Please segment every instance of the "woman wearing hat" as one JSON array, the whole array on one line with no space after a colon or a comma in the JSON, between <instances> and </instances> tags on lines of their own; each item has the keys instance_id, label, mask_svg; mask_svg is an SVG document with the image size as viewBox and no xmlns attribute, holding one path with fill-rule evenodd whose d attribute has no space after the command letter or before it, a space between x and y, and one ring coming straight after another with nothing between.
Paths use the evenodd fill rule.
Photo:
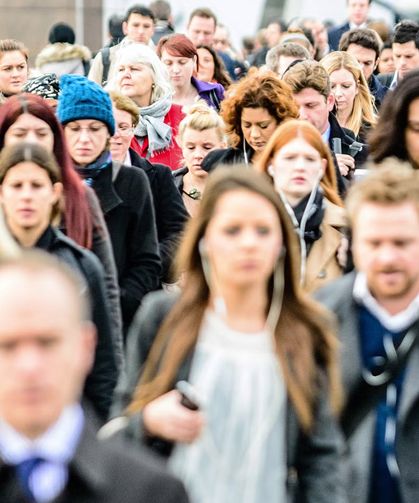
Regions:
<instances>
[{"instance_id":1,"label":"woman wearing hat","mask_svg":"<svg viewBox=\"0 0 419 503\"><path fill-rule=\"evenodd\" d=\"M160 263L152 198L147 177L139 168L122 166L112 162L108 141L115 131L115 126L110 97L99 85L82 76L66 75L61 78L60 85L61 91L57 110L58 118L64 127L65 136L74 167L86 184L95 190L101 205L111 238L121 292L121 304L124 326L127 329L144 294L159 287Z\"/></svg>"}]
</instances>

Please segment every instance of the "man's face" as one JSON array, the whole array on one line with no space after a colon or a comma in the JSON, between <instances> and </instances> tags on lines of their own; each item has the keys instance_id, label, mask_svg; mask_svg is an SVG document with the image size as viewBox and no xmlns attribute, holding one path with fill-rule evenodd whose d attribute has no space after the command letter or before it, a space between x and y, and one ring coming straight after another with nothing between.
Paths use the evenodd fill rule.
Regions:
<instances>
[{"instance_id":1,"label":"man's face","mask_svg":"<svg viewBox=\"0 0 419 503\"><path fill-rule=\"evenodd\" d=\"M194 16L191 20L188 26L187 31L187 35L196 47L200 45L207 45L212 46L216 27L214 18L209 18L197 16Z\"/></svg>"},{"instance_id":2,"label":"man's face","mask_svg":"<svg viewBox=\"0 0 419 503\"><path fill-rule=\"evenodd\" d=\"M376 53L373 49L369 49L357 44L351 43L348 47L347 52L353 56L354 56L357 61L361 65L363 73L367 81L369 80L377 64Z\"/></svg>"},{"instance_id":3,"label":"man's face","mask_svg":"<svg viewBox=\"0 0 419 503\"><path fill-rule=\"evenodd\" d=\"M154 33L154 24L153 20L149 17L143 16L141 14L133 13L129 16L127 21L123 23L123 33L131 40L138 43L148 44L150 40Z\"/></svg>"},{"instance_id":4,"label":"man's face","mask_svg":"<svg viewBox=\"0 0 419 503\"><path fill-rule=\"evenodd\" d=\"M368 287L378 302L385 306L387 302L393 302L398 301L404 309L419 293L419 219L418 210L413 202L405 202L400 204L385 205L376 203L363 203L355 215L353 226L353 251L355 264L358 270L366 274Z\"/></svg>"},{"instance_id":5,"label":"man's face","mask_svg":"<svg viewBox=\"0 0 419 503\"><path fill-rule=\"evenodd\" d=\"M369 9L369 4L368 0L348 0L347 5L348 18L350 22L358 26L366 22L367 20Z\"/></svg>"},{"instance_id":6,"label":"man's face","mask_svg":"<svg viewBox=\"0 0 419 503\"><path fill-rule=\"evenodd\" d=\"M403 44L397 43L392 43L394 63L400 79L402 79L410 71L415 69L419 67L419 50L417 49L414 41L410 41Z\"/></svg>"},{"instance_id":7,"label":"man's face","mask_svg":"<svg viewBox=\"0 0 419 503\"><path fill-rule=\"evenodd\" d=\"M222 26L217 26L216 28L214 37L213 42L213 48L218 51L224 52L228 50L230 46L229 39L229 35L226 28Z\"/></svg>"},{"instance_id":8,"label":"man's face","mask_svg":"<svg viewBox=\"0 0 419 503\"><path fill-rule=\"evenodd\" d=\"M299 108L299 119L306 120L312 124L322 134L327 130L328 124L328 118L329 112L333 109L334 99L331 93L327 99L315 89L311 88L306 88L299 92L294 94L294 98Z\"/></svg>"},{"instance_id":9,"label":"man's face","mask_svg":"<svg viewBox=\"0 0 419 503\"><path fill-rule=\"evenodd\" d=\"M265 35L267 42L269 48L271 48L278 44L281 36L281 31L280 26L276 23L270 23L267 27L265 31Z\"/></svg>"},{"instance_id":10,"label":"man's face","mask_svg":"<svg viewBox=\"0 0 419 503\"><path fill-rule=\"evenodd\" d=\"M11 267L0 272L0 314L2 321L0 328L0 417L17 431L29 438L36 438L47 430L59 417L65 407L78 401L84 380L90 368L94 350L94 331L90 326L81 324L78 302L75 298L76 292L54 271L30 272Z\"/></svg>"}]
</instances>

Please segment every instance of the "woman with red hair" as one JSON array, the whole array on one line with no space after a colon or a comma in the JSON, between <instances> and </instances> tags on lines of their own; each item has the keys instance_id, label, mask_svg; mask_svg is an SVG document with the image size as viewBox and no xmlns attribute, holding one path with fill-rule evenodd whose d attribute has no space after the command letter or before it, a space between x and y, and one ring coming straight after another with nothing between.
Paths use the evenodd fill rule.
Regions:
<instances>
[{"instance_id":1,"label":"woman with red hair","mask_svg":"<svg viewBox=\"0 0 419 503\"><path fill-rule=\"evenodd\" d=\"M160 39L157 49L157 54L167 69L171 83L175 91L173 98L173 102L179 105L190 105L199 99L205 100L210 107L219 110L221 101L224 99L224 89L222 85L217 83L204 82L195 78L199 65L199 59L197 50L189 38L181 34L176 34Z\"/></svg>"},{"instance_id":2,"label":"woman with red hair","mask_svg":"<svg viewBox=\"0 0 419 503\"><path fill-rule=\"evenodd\" d=\"M282 124L271 137L256 167L259 171L266 172L272 177L275 188L283 201L299 233L302 257L302 281L307 291L313 291L322 286L327 282L340 276L343 272L338 255L344 236L343 231L346 226L346 220L342 202L338 194L335 168L330 152L316 128L306 121L300 120L291 120Z\"/></svg>"}]
</instances>

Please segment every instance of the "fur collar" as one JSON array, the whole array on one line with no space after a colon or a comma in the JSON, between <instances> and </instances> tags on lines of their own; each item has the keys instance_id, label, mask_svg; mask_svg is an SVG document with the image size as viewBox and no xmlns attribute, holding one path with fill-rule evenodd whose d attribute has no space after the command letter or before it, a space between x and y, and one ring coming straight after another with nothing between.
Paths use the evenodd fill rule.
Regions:
<instances>
[{"instance_id":1,"label":"fur collar","mask_svg":"<svg viewBox=\"0 0 419 503\"><path fill-rule=\"evenodd\" d=\"M81 45L65 43L48 44L38 55L35 62L35 66L38 68L48 63L73 59L79 59L83 61L89 61L92 56L90 50L86 47Z\"/></svg>"}]
</instances>

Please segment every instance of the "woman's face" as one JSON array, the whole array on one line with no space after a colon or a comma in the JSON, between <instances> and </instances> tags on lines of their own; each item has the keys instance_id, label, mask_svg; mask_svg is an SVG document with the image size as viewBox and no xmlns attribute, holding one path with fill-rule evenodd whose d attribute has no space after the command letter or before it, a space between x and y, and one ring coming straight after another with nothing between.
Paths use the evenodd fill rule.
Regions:
<instances>
[{"instance_id":1,"label":"woman's face","mask_svg":"<svg viewBox=\"0 0 419 503\"><path fill-rule=\"evenodd\" d=\"M386 48L381 51L379 62L378 65L378 71L383 74L392 73L395 71L395 67L392 48Z\"/></svg>"},{"instance_id":2,"label":"woman's face","mask_svg":"<svg viewBox=\"0 0 419 503\"><path fill-rule=\"evenodd\" d=\"M141 107L150 105L152 92L154 81L154 76L152 70L148 65L141 63L127 63L121 62L117 68L116 81L118 87L121 93L131 98Z\"/></svg>"},{"instance_id":3,"label":"woman's face","mask_svg":"<svg viewBox=\"0 0 419 503\"><path fill-rule=\"evenodd\" d=\"M225 146L224 142L220 139L216 128L212 128L201 131L186 127L181 139L183 157L185 165L194 176L205 177L209 174L200 168L203 160L211 151Z\"/></svg>"},{"instance_id":4,"label":"woman's face","mask_svg":"<svg viewBox=\"0 0 419 503\"><path fill-rule=\"evenodd\" d=\"M64 126L64 130L68 148L73 161L80 166L85 166L90 164L98 158L106 148L109 136L110 136L106 125L100 121L88 119L82 119L75 121L71 121Z\"/></svg>"},{"instance_id":5,"label":"woman's face","mask_svg":"<svg viewBox=\"0 0 419 503\"><path fill-rule=\"evenodd\" d=\"M54 144L54 135L48 123L37 117L28 113L24 113L18 117L18 118L9 128L6 132L4 139L4 145L7 146L24 141L34 143L41 145L51 153L53 152Z\"/></svg>"},{"instance_id":6,"label":"woman's face","mask_svg":"<svg viewBox=\"0 0 419 503\"><path fill-rule=\"evenodd\" d=\"M304 139L298 137L285 144L274 156L272 162L272 174L275 188L278 192L282 192L292 206L298 205L296 204L309 194L322 177L326 167L327 161L321 158L320 153Z\"/></svg>"},{"instance_id":7,"label":"woman's face","mask_svg":"<svg viewBox=\"0 0 419 503\"><path fill-rule=\"evenodd\" d=\"M0 199L7 223L11 231L14 235L18 236L25 232L33 234L38 231L40 236L50 223L53 206L57 203L62 191L62 185L59 183L53 184L46 170L40 167L36 164L28 161L20 163L9 169L0 188Z\"/></svg>"},{"instance_id":8,"label":"woman's face","mask_svg":"<svg viewBox=\"0 0 419 503\"><path fill-rule=\"evenodd\" d=\"M166 67L172 84L175 89L183 89L190 85L193 73L196 67L196 63L195 59L181 56L173 56L167 51L163 50L161 60Z\"/></svg>"},{"instance_id":9,"label":"woman's face","mask_svg":"<svg viewBox=\"0 0 419 503\"><path fill-rule=\"evenodd\" d=\"M113 113L115 121L115 134L110 140L110 151L113 159L123 163L127 153L132 139L134 135L133 119L130 113L124 110L121 110L113 106Z\"/></svg>"},{"instance_id":10,"label":"woman's face","mask_svg":"<svg viewBox=\"0 0 419 503\"><path fill-rule=\"evenodd\" d=\"M256 286L266 287L282 247L282 232L277 212L270 202L260 195L245 189L236 189L223 194L216 204L213 215L207 227L204 237L204 253L209 261L211 278L220 288L252 288Z\"/></svg>"},{"instance_id":11,"label":"woman's face","mask_svg":"<svg viewBox=\"0 0 419 503\"><path fill-rule=\"evenodd\" d=\"M407 125L405 133L406 150L410 158L418 168L419 164L419 98L415 98L410 104L408 110L408 116Z\"/></svg>"},{"instance_id":12,"label":"woman's face","mask_svg":"<svg viewBox=\"0 0 419 503\"><path fill-rule=\"evenodd\" d=\"M202 81L208 82L212 82L214 78L215 66L213 57L211 53L207 49L203 48L199 48L197 49L199 60L199 66L197 74L197 78Z\"/></svg>"},{"instance_id":13,"label":"woman's face","mask_svg":"<svg viewBox=\"0 0 419 503\"><path fill-rule=\"evenodd\" d=\"M278 125L277 120L269 113L267 109L261 107L257 108L248 108L246 107L242 109L241 120L241 127L243 135L246 141L252 148L256 152L262 152Z\"/></svg>"},{"instance_id":14,"label":"woman's face","mask_svg":"<svg viewBox=\"0 0 419 503\"><path fill-rule=\"evenodd\" d=\"M0 59L0 92L8 96L20 93L23 85L28 80L28 65L25 56L19 51L5 51Z\"/></svg>"},{"instance_id":15,"label":"woman's face","mask_svg":"<svg viewBox=\"0 0 419 503\"><path fill-rule=\"evenodd\" d=\"M342 68L331 73L330 78L332 95L334 95L336 105L338 112L341 112L350 114L352 111L355 97L358 93L358 86L352 73L346 69Z\"/></svg>"}]
</instances>

